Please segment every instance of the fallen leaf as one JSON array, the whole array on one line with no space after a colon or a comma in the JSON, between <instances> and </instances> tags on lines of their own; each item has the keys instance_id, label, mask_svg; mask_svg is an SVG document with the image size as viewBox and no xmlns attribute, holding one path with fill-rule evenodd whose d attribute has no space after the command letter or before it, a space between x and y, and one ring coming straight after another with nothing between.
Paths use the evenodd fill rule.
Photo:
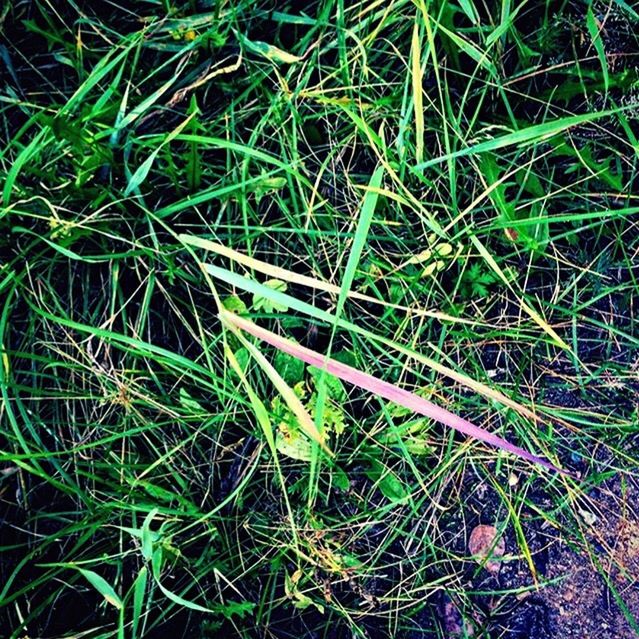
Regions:
<instances>
[{"instance_id":1,"label":"fallen leaf","mask_svg":"<svg viewBox=\"0 0 639 639\"><path fill-rule=\"evenodd\" d=\"M492 560L491 558L498 559L504 555L505 551L505 543L502 537L498 537L498 533L495 527L488 525L477 525L471 533L468 545L470 554L492 574L495 575L500 571L501 562Z\"/></svg>"},{"instance_id":2,"label":"fallen leaf","mask_svg":"<svg viewBox=\"0 0 639 639\"><path fill-rule=\"evenodd\" d=\"M441 612L445 639L460 639L463 637L474 637L474 631L472 625L467 621L465 621L458 607L448 595L444 594L441 601Z\"/></svg>"}]
</instances>

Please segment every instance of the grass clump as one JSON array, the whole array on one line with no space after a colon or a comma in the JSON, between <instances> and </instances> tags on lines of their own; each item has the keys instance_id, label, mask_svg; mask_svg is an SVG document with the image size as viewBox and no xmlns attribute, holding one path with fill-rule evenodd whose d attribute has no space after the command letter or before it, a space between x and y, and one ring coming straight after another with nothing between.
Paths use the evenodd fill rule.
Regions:
<instances>
[{"instance_id":1,"label":"grass clump","mask_svg":"<svg viewBox=\"0 0 639 639\"><path fill-rule=\"evenodd\" d=\"M0 5L0 178L0 635L10 637L214 637L561 637L576 633L625 638L639 633L639 599L630 585L639 575L635 544L639 410L637 139L639 16L629 3L516 1L499 3L439 0L256 2L150 0L138 3L31 0ZM443 428L440 424L296 360L220 320L221 310L267 334L331 358L337 370L357 370L482 427L510 445L568 470L572 476L557 474ZM507 549L492 574L474 562L466 544L478 524L495 526Z\"/></svg>"}]
</instances>

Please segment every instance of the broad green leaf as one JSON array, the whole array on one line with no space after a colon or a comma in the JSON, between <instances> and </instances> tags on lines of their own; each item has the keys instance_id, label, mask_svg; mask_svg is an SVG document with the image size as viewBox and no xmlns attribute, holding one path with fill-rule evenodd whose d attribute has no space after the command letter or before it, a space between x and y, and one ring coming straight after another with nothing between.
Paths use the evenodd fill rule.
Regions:
<instances>
[{"instance_id":1,"label":"broad green leaf","mask_svg":"<svg viewBox=\"0 0 639 639\"><path fill-rule=\"evenodd\" d=\"M304 376L304 364L298 359L280 351L278 351L275 356L274 361L274 367L288 385L293 386L302 380Z\"/></svg>"},{"instance_id":2,"label":"broad green leaf","mask_svg":"<svg viewBox=\"0 0 639 639\"><path fill-rule=\"evenodd\" d=\"M76 566L76 568L106 600L109 603L119 610L123 608L123 602L110 584L101 576L95 572L87 569L81 568Z\"/></svg>"},{"instance_id":3,"label":"broad green leaf","mask_svg":"<svg viewBox=\"0 0 639 639\"><path fill-rule=\"evenodd\" d=\"M225 618L230 620L236 616L242 619L252 614L257 605L256 603L245 601L234 601L227 601L223 604L214 605L214 609Z\"/></svg>"}]
</instances>

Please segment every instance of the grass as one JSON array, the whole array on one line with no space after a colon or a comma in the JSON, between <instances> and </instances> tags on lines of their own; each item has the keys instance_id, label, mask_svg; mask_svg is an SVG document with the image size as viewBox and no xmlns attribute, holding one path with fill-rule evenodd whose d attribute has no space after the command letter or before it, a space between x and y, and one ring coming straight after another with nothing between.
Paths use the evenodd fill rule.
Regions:
<instances>
[{"instance_id":1,"label":"grass","mask_svg":"<svg viewBox=\"0 0 639 639\"><path fill-rule=\"evenodd\" d=\"M637 13L625 2L399 0L286 2L206 0L103 3L35 0L1 3L0 178L0 637L87 637L452 637L451 614L481 637L524 637L512 610L527 606L532 592L549 611L543 636L564 636L550 596L568 577L552 573L552 561L568 546L577 562L604 580L624 625L615 637L638 631L639 607L633 591L609 573L638 578L616 550L618 517L630 527L639 448L637 301L639 297ZM460 435L431 420L339 380L220 322L221 311L234 311L269 331L415 394L579 476L565 477ZM493 579L468 555L467 538L477 523L492 524L507 538L507 553L499 579Z\"/></svg>"}]
</instances>

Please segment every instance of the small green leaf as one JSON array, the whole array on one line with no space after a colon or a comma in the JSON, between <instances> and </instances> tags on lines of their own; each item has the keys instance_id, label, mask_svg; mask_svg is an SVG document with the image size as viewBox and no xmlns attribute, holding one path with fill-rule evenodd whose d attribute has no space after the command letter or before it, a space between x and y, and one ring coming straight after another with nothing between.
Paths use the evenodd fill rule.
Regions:
<instances>
[{"instance_id":1,"label":"small green leaf","mask_svg":"<svg viewBox=\"0 0 639 639\"><path fill-rule=\"evenodd\" d=\"M332 480L335 487L344 492L348 491L350 487L351 483L349 478L346 472L337 466L332 469Z\"/></svg>"},{"instance_id":2,"label":"small green leaf","mask_svg":"<svg viewBox=\"0 0 639 639\"><path fill-rule=\"evenodd\" d=\"M301 360L279 350L276 353L274 360L274 367L287 384L293 386L302 380L304 376L304 364Z\"/></svg>"},{"instance_id":3,"label":"small green leaf","mask_svg":"<svg viewBox=\"0 0 639 639\"><path fill-rule=\"evenodd\" d=\"M324 609L322 605L315 602L308 596L304 594L299 590L298 584L303 574L299 570L292 574L294 575L285 574L285 592L288 598L292 600L293 606L298 609L303 610L313 605L322 614L324 613Z\"/></svg>"},{"instance_id":4,"label":"small green leaf","mask_svg":"<svg viewBox=\"0 0 639 639\"><path fill-rule=\"evenodd\" d=\"M123 608L123 603L122 601L113 588L103 577L93 571L77 567L76 568L106 600L109 603L119 610Z\"/></svg>"},{"instance_id":5,"label":"small green leaf","mask_svg":"<svg viewBox=\"0 0 639 639\"><path fill-rule=\"evenodd\" d=\"M252 41L236 31L236 35L244 47L248 50L276 63L291 64L295 63L301 60L303 58L291 54L279 48L261 41Z\"/></svg>"},{"instance_id":6,"label":"small green leaf","mask_svg":"<svg viewBox=\"0 0 639 639\"><path fill-rule=\"evenodd\" d=\"M265 177L251 189L254 193L255 191L257 201L260 202L263 197L267 195L281 190L287 183L287 179L281 176L275 176L273 177Z\"/></svg>"},{"instance_id":7,"label":"small green leaf","mask_svg":"<svg viewBox=\"0 0 639 639\"><path fill-rule=\"evenodd\" d=\"M198 414L202 414L207 412L196 400L192 398L190 394L183 388L180 388L179 393L179 399L180 403L183 408L191 413Z\"/></svg>"},{"instance_id":8,"label":"small green leaf","mask_svg":"<svg viewBox=\"0 0 639 639\"><path fill-rule=\"evenodd\" d=\"M235 295L227 297L223 300L223 305L226 310L240 314L246 314L248 310L246 305L242 299Z\"/></svg>"},{"instance_id":9,"label":"small green leaf","mask_svg":"<svg viewBox=\"0 0 639 639\"><path fill-rule=\"evenodd\" d=\"M377 486L384 496L393 501L403 501L408 495L405 486L394 473L383 464L375 459L371 459L371 466L367 473L368 477L375 482Z\"/></svg>"},{"instance_id":10,"label":"small green leaf","mask_svg":"<svg viewBox=\"0 0 639 639\"><path fill-rule=\"evenodd\" d=\"M278 312L284 312L288 311L288 307L275 299L275 296L271 297L267 295L253 294L253 310L257 311L262 310L267 313ZM270 279L263 284L276 293L283 293L287 290L287 286L286 282L276 279Z\"/></svg>"},{"instance_id":11,"label":"small green leaf","mask_svg":"<svg viewBox=\"0 0 639 639\"><path fill-rule=\"evenodd\" d=\"M414 455L429 455L433 453L433 446L429 444L427 440L420 438L415 437L411 437L404 440L404 446L406 450L410 453Z\"/></svg>"},{"instance_id":12,"label":"small green leaf","mask_svg":"<svg viewBox=\"0 0 639 639\"><path fill-rule=\"evenodd\" d=\"M285 456L302 461L310 461L312 454L312 443L303 434L280 426L276 438L276 449Z\"/></svg>"},{"instance_id":13,"label":"small green leaf","mask_svg":"<svg viewBox=\"0 0 639 639\"><path fill-rule=\"evenodd\" d=\"M347 394L344 386L340 379L335 376L328 373L324 373L324 380L326 384L328 395L331 399L338 401L347 401ZM318 384L323 372L322 370L314 366L308 366L307 370L316 385Z\"/></svg>"}]
</instances>

